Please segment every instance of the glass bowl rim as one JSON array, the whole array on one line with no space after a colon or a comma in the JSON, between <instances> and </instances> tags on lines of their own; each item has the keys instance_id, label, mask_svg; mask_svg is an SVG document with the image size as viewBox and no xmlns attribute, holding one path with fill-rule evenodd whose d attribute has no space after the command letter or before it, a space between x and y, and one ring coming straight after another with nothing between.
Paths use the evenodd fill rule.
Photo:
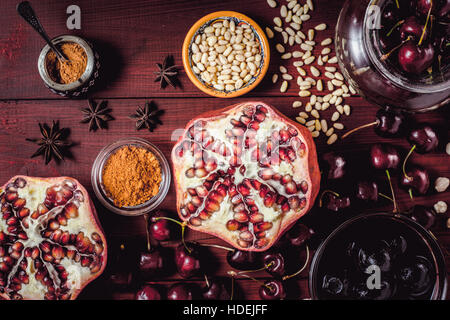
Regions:
<instances>
[{"instance_id":1,"label":"glass bowl rim","mask_svg":"<svg viewBox=\"0 0 450 320\"><path fill-rule=\"evenodd\" d=\"M404 214L388 212L377 212L375 213L368 213L358 215L345 221L333 230L321 243L315 252L311 261L308 279L308 289L312 300L318 300L317 291L314 282L316 282L317 272L319 264L325 249L336 236L355 223L365 219L377 218L386 218L391 219L397 222L405 224L420 236L426 239L426 244L434 258L434 265L436 269L436 282L430 300L445 300L447 292L447 272L444 255L435 237L426 229L421 225Z\"/></svg>"},{"instance_id":2,"label":"glass bowl rim","mask_svg":"<svg viewBox=\"0 0 450 320\"><path fill-rule=\"evenodd\" d=\"M135 137L130 138L123 138L107 145L101 149L94 161L91 172L91 181L94 192L97 198L106 209L115 213L126 216L138 216L146 214L155 209L166 197L170 188L171 182L171 169L169 163L164 155L159 148L146 139ZM163 178L160 184L160 188L158 194L141 204L133 207L118 207L114 205L112 200L105 193L101 184L101 177L104 165L109 158L117 149L131 145L144 148L153 153L158 160L160 164Z\"/></svg>"}]
</instances>

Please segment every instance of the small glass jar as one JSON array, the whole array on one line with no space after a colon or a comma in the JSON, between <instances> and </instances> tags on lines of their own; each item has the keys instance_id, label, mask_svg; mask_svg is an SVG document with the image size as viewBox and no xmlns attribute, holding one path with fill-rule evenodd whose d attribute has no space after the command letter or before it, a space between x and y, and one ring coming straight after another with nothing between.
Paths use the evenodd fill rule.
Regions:
<instances>
[{"instance_id":1,"label":"small glass jar","mask_svg":"<svg viewBox=\"0 0 450 320\"><path fill-rule=\"evenodd\" d=\"M169 163L163 154L156 146L144 139L138 138L129 138L125 139L122 139L103 148L99 153L93 164L91 174L91 182L96 196L101 203L109 210L115 213L127 216L137 216L149 213L157 207L165 198L169 190L171 182L171 173ZM104 188L102 179L103 177L103 169L109 157L121 148L127 146L134 146L139 148L143 148L154 154L161 167L161 171L162 179L159 186L159 193L147 201L137 206L121 207L116 206L113 200L107 194Z\"/></svg>"},{"instance_id":2,"label":"small glass jar","mask_svg":"<svg viewBox=\"0 0 450 320\"><path fill-rule=\"evenodd\" d=\"M382 62L381 58L379 32L380 26L379 22L386 5L393 0L347 0L342 9L337 24L335 41L336 53L340 67L347 81L366 99L381 106L389 106L411 112L416 112L432 110L444 105L450 101L450 69L448 65L443 68L443 74L439 76L425 77L421 79L413 79L404 75L386 61Z\"/></svg>"},{"instance_id":3,"label":"small glass jar","mask_svg":"<svg viewBox=\"0 0 450 320\"><path fill-rule=\"evenodd\" d=\"M406 240L406 251L411 256L417 255L426 257L430 262L432 276L430 282L432 286L424 293L428 297L422 297L418 299L445 300L447 292L447 271L444 256L434 236L418 223L403 214L383 213L372 213L370 214L363 214L350 219L340 225L320 244L313 257L309 273L309 289L312 300L328 299L322 288L324 274L336 275L343 272L351 279L358 279L354 273L350 271L346 272L342 267L349 268L346 255L352 250L348 243L362 241L368 245L373 245L388 240L390 236L404 236ZM393 279L389 273L381 273L381 282L386 276L386 279ZM345 296L340 299L349 299ZM392 265L395 261L390 260Z\"/></svg>"},{"instance_id":4,"label":"small glass jar","mask_svg":"<svg viewBox=\"0 0 450 320\"><path fill-rule=\"evenodd\" d=\"M80 97L84 95L94 86L95 82L99 75L100 63L98 53L94 51L93 46L85 40L79 37L70 35L62 35L52 39L53 44L58 45L65 43L75 43L81 46L85 50L87 57L87 63L85 71L78 80L67 84L62 84L53 80L48 71L46 59L47 55L51 50L50 46L48 44L42 49L38 59L38 67L39 73L46 86L53 92L62 96L73 97Z\"/></svg>"}]
</instances>

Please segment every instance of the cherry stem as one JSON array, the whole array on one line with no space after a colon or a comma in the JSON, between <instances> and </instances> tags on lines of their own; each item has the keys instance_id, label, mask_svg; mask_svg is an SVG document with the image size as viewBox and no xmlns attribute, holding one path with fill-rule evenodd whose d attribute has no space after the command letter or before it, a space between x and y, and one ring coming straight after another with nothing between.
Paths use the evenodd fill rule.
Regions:
<instances>
[{"instance_id":1,"label":"cherry stem","mask_svg":"<svg viewBox=\"0 0 450 320\"><path fill-rule=\"evenodd\" d=\"M395 24L386 35L387 36L389 37L396 28L401 25L405 22L405 20L401 20Z\"/></svg>"},{"instance_id":2,"label":"cherry stem","mask_svg":"<svg viewBox=\"0 0 450 320\"><path fill-rule=\"evenodd\" d=\"M291 275L285 276L281 279L284 281L294 277L298 275L305 270L308 265L309 261L310 254L309 247L310 246L306 245L306 259L304 264L300 270L299 270L295 273Z\"/></svg>"},{"instance_id":3,"label":"cherry stem","mask_svg":"<svg viewBox=\"0 0 450 320\"><path fill-rule=\"evenodd\" d=\"M412 189L410 188L408 189L408 193L409 195L411 200L414 200L414 195L413 197Z\"/></svg>"},{"instance_id":4,"label":"cherry stem","mask_svg":"<svg viewBox=\"0 0 450 320\"><path fill-rule=\"evenodd\" d=\"M410 150L406 157L405 158L403 162L402 169L404 175L409 181L413 180L413 178L408 176L406 172L406 164L408 160L416 148L416 145L414 145Z\"/></svg>"},{"instance_id":5,"label":"cherry stem","mask_svg":"<svg viewBox=\"0 0 450 320\"><path fill-rule=\"evenodd\" d=\"M339 197L341 196L337 193L331 190L324 190L321 195L320 199L319 200L319 207L323 207L323 198L325 194L330 193L338 197Z\"/></svg>"},{"instance_id":6,"label":"cherry stem","mask_svg":"<svg viewBox=\"0 0 450 320\"><path fill-rule=\"evenodd\" d=\"M382 193L379 193L380 196L391 201L392 203L393 201L394 200L390 197Z\"/></svg>"},{"instance_id":7,"label":"cherry stem","mask_svg":"<svg viewBox=\"0 0 450 320\"><path fill-rule=\"evenodd\" d=\"M398 10L400 7L398 0L395 0L395 2Z\"/></svg>"},{"instance_id":8,"label":"cherry stem","mask_svg":"<svg viewBox=\"0 0 450 320\"><path fill-rule=\"evenodd\" d=\"M150 251L151 249L150 237L149 228L149 216L148 214L144 214L145 226L146 231L147 245L147 250Z\"/></svg>"},{"instance_id":9,"label":"cherry stem","mask_svg":"<svg viewBox=\"0 0 450 320\"><path fill-rule=\"evenodd\" d=\"M208 288L210 287L210 282L209 284L208 278L206 274L204 274L205 281Z\"/></svg>"},{"instance_id":10,"label":"cherry stem","mask_svg":"<svg viewBox=\"0 0 450 320\"><path fill-rule=\"evenodd\" d=\"M210 247L217 248L232 252L234 251L234 249L227 247L219 245L213 244L209 244L197 243L198 245L206 247Z\"/></svg>"},{"instance_id":11,"label":"cherry stem","mask_svg":"<svg viewBox=\"0 0 450 320\"><path fill-rule=\"evenodd\" d=\"M386 173L388 180L392 195L392 200L394 207L393 213L398 213L398 209L396 200L394 190L392 184L391 177L388 169L386 169Z\"/></svg>"},{"instance_id":12,"label":"cherry stem","mask_svg":"<svg viewBox=\"0 0 450 320\"><path fill-rule=\"evenodd\" d=\"M407 42L411 40L412 38L412 36L408 36L408 38L400 43L400 44L395 47L389 52L381 56L380 60L383 61L387 60L393 52L394 52L402 46Z\"/></svg>"},{"instance_id":13,"label":"cherry stem","mask_svg":"<svg viewBox=\"0 0 450 320\"><path fill-rule=\"evenodd\" d=\"M427 15L426 22L423 29L420 40L419 41L418 46L421 46L426 32L427 26L428 28L428 23L430 19L431 13L433 6L433 2L434 1L430 0L430 7Z\"/></svg>"},{"instance_id":14,"label":"cherry stem","mask_svg":"<svg viewBox=\"0 0 450 320\"><path fill-rule=\"evenodd\" d=\"M272 291L273 291L273 288L267 285L261 281L245 273L240 273L242 272L237 273L234 271L228 271L228 275L229 275L233 278L235 278L237 276L242 276L250 279L256 282L262 286L263 286Z\"/></svg>"},{"instance_id":15,"label":"cherry stem","mask_svg":"<svg viewBox=\"0 0 450 320\"><path fill-rule=\"evenodd\" d=\"M379 125L379 121L378 120L371 123L363 125L353 129L346 133L340 138L343 139L344 139L353 133L360 130L365 128L370 127L377 125Z\"/></svg>"},{"instance_id":16,"label":"cherry stem","mask_svg":"<svg viewBox=\"0 0 450 320\"><path fill-rule=\"evenodd\" d=\"M167 217L156 217L151 220L155 222L161 220L167 220L175 223L181 226L182 243L188 252L188 253L192 253L192 251L187 245L185 241L185 231L187 223L188 222L181 222L177 220Z\"/></svg>"},{"instance_id":17,"label":"cherry stem","mask_svg":"<svg viewBox=\"0 0 450 320\"><path fill-rule=\"evenodd\" d=\"M231 290L230 301L232 301L234 296L234 286L235 278L233 277L231 277Z\"/></svg>"},{"instance_id":18,"label":"cherry stem","mask_svg":"<svg viewBox=\"0 0 450 320\"><path fill-rule=\"evenodd\" d=\"M271 262L263 267L258 269L253 270L249 270L241 271L237 273L238 275L243 274L252 273L262 271L267 269L273 265L274 263L273 261Z\"/></svg>"}]
</instances>

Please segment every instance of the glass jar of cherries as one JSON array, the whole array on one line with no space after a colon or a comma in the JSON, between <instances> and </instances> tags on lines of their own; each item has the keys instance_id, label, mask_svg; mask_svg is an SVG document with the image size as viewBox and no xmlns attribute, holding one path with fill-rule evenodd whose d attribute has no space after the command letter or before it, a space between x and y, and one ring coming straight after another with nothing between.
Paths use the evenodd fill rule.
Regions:
<instances>
[{"instance_id":1,"label":"glass jar of cherries","mask_svg":"<svg viewBox=\"0 0 450 320\"><path fill-rule=\"evenodd\" d=\"M336 27L336 52L340 66L347 80L368 100L382 106L390 106L412 112L425 111L437 108L450 102L450 0L348 0L343 7Z\"/></svg>"}]
</instances>

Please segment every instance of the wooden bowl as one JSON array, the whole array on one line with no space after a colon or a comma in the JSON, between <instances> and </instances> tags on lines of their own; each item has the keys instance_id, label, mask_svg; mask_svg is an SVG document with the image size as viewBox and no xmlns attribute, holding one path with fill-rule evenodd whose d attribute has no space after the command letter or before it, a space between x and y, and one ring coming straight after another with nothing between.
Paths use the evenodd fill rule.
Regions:
<instances>
[{"instance_id":1,"label":"wooden bowl","mask_svg":"<svg viewBox=\"0 0 450 320\"><path fill-rule=\"evenodd\" d=\"M207 15L198 20L191 28L187 34L183 44L182 55L184 68L189 78L198 89L212 96L223 98L231 98L243 95L252 90L261 82L268 70L270 59L270 49L268 40L265 34L259 25L254 21L248 17L240 13L231 11L219 11ZM236 25L245 24L250 26L260 44L260 53L262 57L257 73L246 83L239 89L230 91L218 90L209 84L202 80L200 76L195 73L192 68L193 64L191 47L195 37L199 34L208 26L212 24L224 20L234 20Z\"/></svg>"}]
</instances>

